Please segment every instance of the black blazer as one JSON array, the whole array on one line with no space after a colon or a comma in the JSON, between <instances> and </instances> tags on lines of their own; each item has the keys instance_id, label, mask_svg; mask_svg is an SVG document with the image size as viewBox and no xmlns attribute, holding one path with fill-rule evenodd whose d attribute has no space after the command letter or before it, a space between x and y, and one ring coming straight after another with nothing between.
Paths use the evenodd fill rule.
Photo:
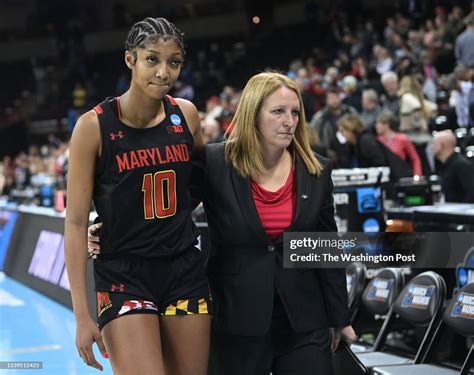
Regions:
<instances>
[{"instance_id":1,"label":"black blazer","mask_svg":"<svg viewBox=\"0 0 474 375\"><path fill-rule=\"evenodd\" d=\"M366 130L361 133L357 135L356 156L359 162L359 167L364 168L384 166L388 166L386 158L383 152L381 144L372 133Z\"/></svg>"},{"instance_id":2,"label":"black blazer","mask_svg":"<svg viewBox=\"0 0 474 375\"><path fill-rule=\"evenodd\" d=\"M224 144L206 145L202 154L206 166L204 195L203 199L209 227L211 245L208 272L210 286L215 305L214 326L217 332L251 336L262 335L268 331L271 322L275 284L294 330L300 332L327 327L338 327L350 324L348 311L345 273L343 269L283 269L282 262L283 235L273 241L266 235L255 207L250 188L250 179L239 176L235 169L226 163L224 156ZM296 161L296 213L289 231L338 231L335 223L332 192L331 167L327 159L320 158L325 168L319 177L310 175L299 157Z\"/></svg>"}]
</instances>

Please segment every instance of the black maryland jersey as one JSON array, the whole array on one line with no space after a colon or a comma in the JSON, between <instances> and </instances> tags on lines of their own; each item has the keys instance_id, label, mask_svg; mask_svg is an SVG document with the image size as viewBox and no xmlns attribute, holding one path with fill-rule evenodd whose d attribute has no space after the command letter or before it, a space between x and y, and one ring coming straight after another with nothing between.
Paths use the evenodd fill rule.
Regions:
<instances>
[{"instance_id":1,"label":"black maryland jersey","mask_svg":"<svg viewBox=\"0 0 474 375\"><path fill-rule=\"evenodd\" d=\"M166 118L155 126L148 128L134 128L126 125L121 121L120 98L109 98L94 108L99 120L102 140L102 152L97 164L93 198L96 209L104 224L101 234L101 244L104 256L129 255L148 257L156 257L179 253L191 247L199 234L191 218L191 204L188 189L191 168L190 157L193 145L193 139L180 108L172 97L168 96L162 100Z\"/></svg>"}]
</instances>

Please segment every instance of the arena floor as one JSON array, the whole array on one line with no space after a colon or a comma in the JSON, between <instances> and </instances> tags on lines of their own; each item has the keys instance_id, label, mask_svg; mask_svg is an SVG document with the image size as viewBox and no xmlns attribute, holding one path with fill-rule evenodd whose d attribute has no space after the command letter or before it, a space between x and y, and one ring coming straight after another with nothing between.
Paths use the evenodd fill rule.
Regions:
<instances>
[{"instance_id":1,"label":"arena floor","mask_svg":"<svg viewBox=\"0 0 474 375\"><path fill-rule=\"evenodd\" d=\"M0 374L12 375L17 374L22 375L33 374L64 375L113 374L109 361L101 357L96 347L94 349L95 356L104 367L104 372L86 366L78 355L74 344L75 340L75 323L72 311L50 299L17 282L0 272L0 368L13 365L7 362L27 361L42 362L43 369L0 369Z\"/></svg>"}]
</instances>

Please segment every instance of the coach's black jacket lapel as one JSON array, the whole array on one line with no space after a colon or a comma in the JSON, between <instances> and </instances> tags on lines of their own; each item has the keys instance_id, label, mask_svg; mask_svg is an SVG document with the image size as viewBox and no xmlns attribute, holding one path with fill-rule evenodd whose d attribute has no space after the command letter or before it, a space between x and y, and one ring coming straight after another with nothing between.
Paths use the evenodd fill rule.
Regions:
<instances>
[{"instance_id":1,"label":"coach's black jacket lapel","mask_svg":"<svg viewBox=\"0 0 474 375\"><path fill-rule=\"evenodd\" d=\"M237 171L233 168L231 168L231 174L232 182L237 200L238 200L243 216L249 225L258 237L269 243L270 239L264 229L257 211L251 191L250 181L250 177L244 178L239 175Z\"/></svg>"},{"instance_id":2,"label":"coach's black jacket lapel","mask_svg":"<svg viewBox=\"0 0 474 375\"><path fill-rule=\"evenodd\" d=\"M288 231L292 231L295 228L299 228L304 227L300 224L305 220L305 213L307 213L309 209L316 209L315 204L316 196L312 196L314 192L320 190L320 181L309 173L301 158L297 156L295 170L296 178L296 208L295 216L290 227L289 226Z\"/></svg>"}]
</instances>

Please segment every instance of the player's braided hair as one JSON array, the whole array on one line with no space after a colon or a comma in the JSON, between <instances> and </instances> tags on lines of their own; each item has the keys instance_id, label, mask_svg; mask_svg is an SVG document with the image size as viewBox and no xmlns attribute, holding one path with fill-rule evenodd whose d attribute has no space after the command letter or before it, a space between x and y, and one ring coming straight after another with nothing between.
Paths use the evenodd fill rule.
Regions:
<instances>
[{"instance_id":1,"label":"player's braided hair","mask_svg":"<svg viewBox=\"0 0 474 375\"><path fill-rule=\"evenodd\" d=\"M136 48L145 48L145 42L150 38L155 38L174 39L178 44L184 55L185 51L183 38L183 34L175 25L164 18L153 18L149 17L134 24L128 34L125 44L125 49L133 53L134 58L136 59Z\"/></svg>"}]
</instances>

